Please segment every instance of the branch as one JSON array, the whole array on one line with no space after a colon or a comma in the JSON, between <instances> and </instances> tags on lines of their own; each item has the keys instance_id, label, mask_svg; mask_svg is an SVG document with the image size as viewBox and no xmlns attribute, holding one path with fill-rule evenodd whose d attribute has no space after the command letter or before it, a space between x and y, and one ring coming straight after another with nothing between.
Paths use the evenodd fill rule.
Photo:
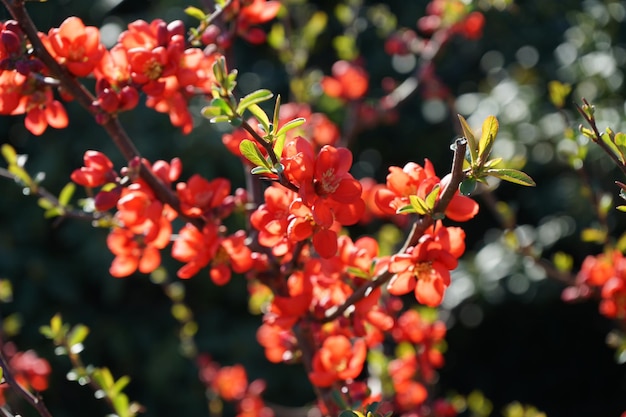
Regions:
<instances>
[{"instance_id":1,"label":"branch","mask_svg":"<svg viewBox=\"0 0 626 417\"><path fill-rule=\"evenodd\" d=\"M34 408L35 408L41 417L52 417L52 414L50 413L42 399L38 396L36 396L19 384L16 380L3 353L0 350L0 366L3 371L3 377L8 384L13 389L29 403Z\"/></svg>"},{"instance_id":2,"label":"branch","mask_svg":"<svg viewBox=\"0 0 626 417\"><path fill-rule=\"evenodd\" d=\"M45 65L53 76L59 80L61 84L76 100L84 108L93 116L105 120L101 124L125 159L129 162L137 158L141 159L141 155L116 116L105 112L93 104L95 97L63 66L48 52L39 37L37 29L25 7L25 0L1 0L11 15L19 24L31 43L35 54ZM140 176L154 192L159 200L169 205L180 213L180 203L176 195L148 168L140 164ZM187 217L180 215L199 229L203 226L203 221Z\"/></svg>"},{"instance_id":3,"label":"branch","mask_svg":"<svg viewBox=\"0 0 626 417\"><path fill-rule=\"evenodd\" d=\"M82 211L74 210L70 210L59 202L58 198L47 190L34 182L31 186L24 184L24 187L28 189L33 194L48 201L56 208L62 210L61 218L72 218L91 221L101 218L102 216L95 213L89 213ZM15 175L8 170L0 167L0 177L11 179L19 183L21 182L21 178Z\"/></svg>"},{"instance_id":4,"label":"branch","mask_svg":"<svg viewBox=\"0 0 626 417\"><path fill-rule=\"evenodd\" d=\"M457 139L453 147L454 153L451 175L452 173L452 178L443 191L439 200L435 206L432 215L422 217L415 222L403 246L398 253L405 253L409 247L416 245L419 239L434 222L435 218L444 213L452 198L458 190L459 185L465 176L463 169L463 162L467 145L466 138ZM324 323L332 321L338 318L350 307L368 295L375 289L386 283L392 278L394 274L389 272L386 267L372 280L367 282L355 290L341 306L327 311L327 315L322 320Z\"/></svg>"},{"instance_id":5,"label":"branch","mask_svg":"<svg viewBox=\"0 0 626 417\"><path fill-rule=\"evenodd\" d=\"M593 136L591 138L614 162L618 167L621 170L622 174L626 176L626 165L623 164L615 154L602 139L602 135L600 133L596 123L595 117L589 115L584 111L580 105L576 104L576 107L578 111L589 125L593 132ZM585 106L591 106L587 100L583 98L583 102Z\"/></svg>"}]
</instances>

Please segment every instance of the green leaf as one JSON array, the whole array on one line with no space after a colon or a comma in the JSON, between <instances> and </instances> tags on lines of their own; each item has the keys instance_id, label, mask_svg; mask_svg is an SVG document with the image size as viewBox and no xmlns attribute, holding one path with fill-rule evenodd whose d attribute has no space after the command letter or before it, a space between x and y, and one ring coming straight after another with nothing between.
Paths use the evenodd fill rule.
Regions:
<instances>
[{"instance_id":1,"label":"green leaf","mask_svg":"<svg viewBox=\"0 0 626 417\"><path fill-rule=\"evenodd\" d=\"M536 184L532 178L525 173L521 171L513 169L489 169L485 172L489 175L493 176L502 180L526 186L535 186Z\"/></svg>"},{"instance_id":2,"label":"green leaf","mask_svg":"<svg viewBox=\"0 0 626 417\"><path fill-rule=\"evenodd\" d=\"M626 134L622 133L623 132L620 132L616 133L614 138L614 142L623 158L621 159L626 159Z\"/></svg>"},{"instance_id":3,"label":"green leaf","mask_svg":"<svg viewBox=\"0 0 626 417\"><path fill-rule=\"evenodd\" d=\"M433 189L427 196L425 200L426 207L428 208L428 212L432 212L440 192L440 186L438 183Z\"/></svg>"},{"instance_id":4,"label":"green leaf","mask_svg":"<svg viewBox=\"0 0 626 417\"><path fill-rule=\"evenodd\" d=\"M470 195L471 193L475 191L477 184L477 183L476 179L472 178L467 178L461 182L459 189L460 193L466 196Z\"/></svg>"},{"instance_id":5,"label":"green leaf","mask_svg":"<svg viewBox=\"0 0 626 417\"><path fill-rule=\"evenodd\" d=\"M571 90L571 85L569 84L562 83L559 81L553 80L548 83L548 88L550 100L554 106L560 109L564 106L566 98L570 94Z\"/></svg>"},{"instance_id":6,"label":"green leaf","mask_svg":"<svg viewBox=\"0 0 626 417\"><path fill-rule=\"evenodd\" d=\"M6 161L8 165L16 165L17 163L17 154L14 148L11 145L4 143L0 149L0 151Z\"/></svg>"},{"instance_id":7,"label":"green leaf","mask_svg":"<svg viewBox=\"0 0 626 417\"><path fill-rule=\"evenodd\" d=\"M267 43L273 48L277 50L281 49L286 43L286 37L284 25L278 23L274 23L271 28L267 35Z\"/></svg>"},{"instance_id":8,"label":"green leaf","mask_svg":"<svg viewBox=\"0 0 626 417\"><path fill-rule=\"evenodd\" d=\"M573 257L563 252L559 251L559 252L555 253L553 257L553 264L556 268L558 270L562 272L571 272L573 265Z\"/></svg>"},{"instance_id":9,"label":"green leaf","mask_svg":"<svg viewBox=\"0 0 626 417\"><path fill-rule=\"evenodd\" d=\"M276 134L276 136L279 136L286 133L291 130L296 128L302 125L306 122L306 119L300 117L295 119L294 119L286 123L280 128Z\"/></svg>"},{"instance_id":10,"label":"green leaf","mask_svg":"<svg viewBox=\"0 0 626 417\"><path fill-rule=\"evenodd\" d=\"M344 410L339 413L339 417L359 417L359 414L351 410Z\"/></svg>"},{"instance_id":11,"label":"green leaf","mask_svg":"<svg viewBox=\"0 0 626 417\"><path fill-rule=\"evenodd\" d=\"M611 151L619 160L622 165L625 163L624 156L621 152L618 147L613 140L614 134L608 128L606 132L601 135L602 142L603 141Z\"/></svg>"},{"instance_id":12,"label":"green leaf","mask_svg":"<svg viewBox=\"0 0 626 417\"><path fill-rule=\"evenodd\" d=\"M204 21L207 17L207 15L200 9L196 7L188 6L190 7L185 8L184 12L188 15L201 21Z\"/></svg>"},{"instance_id":13,"label":"green leaf","mask_svg":"<svg viewBox=\"0 0 626 417\"><path fill-rule=\"evenodd\" d=\"M426 215L429 211L429 209L426 203L426 202L416 195L410 195L409 198L411 205L415 210L415 212L421 215Z\"/></svg>"},{"instance_id":14,"label":"green leaf","mask_svg":"<svg viewBox=\"0 0 626 417\"><path fill-rule=\"evenodd\" d=\"M320 11L316 11L311 17L302 30L302 36L307 45L313 45L319 34L325 30L328 21L328 17L325 12Z\"/></svg>"},{"instance_id":15,"label":"green leaf","mask_svg":"<svg viewBox=\"0 0 626 417\"><path fill-rule=\"evenodd\" d=\"M22 184L29 187L32 183L32 179L28 173L20 166L18 165L11 165L8 167L8 171L12 173Z\"/></svg>"},{"instance_id":16,"label":"green leaf","mask_svg":"<svg viewBox=\"0 0 626 417\"><path fill-rule=\"evenodd\" d=\"M596 243L601 244L605 243L607 238L607 234L606 230L602 230L594 228L585 228L581 233L581 240L585 242L592 242Z\"/></svg>"},{"instance_id":17,"label":"green leaf","mask_svg":"<svg viewBox=\"0 0 626 417\"><path fill-rule=\"evenodd\" d=\"M347 270L348 273L357 277L365 279L370 279L371 277L368 273L356 267L348 267Z\"/></svg>"},{"instance_id":18,"label":"green leaf","mask_svg":"<svg viewBox=\"0 0 626 417\"><path fill-rule=\"evenodd\" d=\"M72 182L68 182L61 191L59 197L59 204L64 207L66 207L71 199L72 196L75 190L75 184Z\"/></svg>"},{"instance_id":19,"label":"green leaf","mask_svg":"<svg viewBox=\"0 0 626 417\"><path fill-rule=\"evenodd\" d=\"M126 376L122 376L121 378L117 380L111 389L110 392L112 396L116 396L123 391L124 388L129 384L131 380L130 377Z\"/></svg>"},{"instance_id":20,"label":"green leaf","mask_svg":"<svg viewBox=\"0 0 626 417\"><path fill-rule=\"evenodd\" d=\"M406 214L417 213L416 209L412 206L414 205L409 204L397 209L396 214Z\"/></svg>"},{"instance_id":21,"label":"green leaf","mask_svg":"<svg viewBox=\"0 0 626 417\"><path fill-rule=\"evenodd\" d=\"M280 110L281 102L281 96L279 95L278 94L275 104L273 115L272 126L273 126L271 134L272 132L273 134L276 128L277 130L279 123Z\"/></svg>"},{"instance_id":22,"label":"green leaf","mask_svg":"<svg viewBox=\"0 0 626 417\"><path fill-rule=\"evenodd\" d=\"M339 58L344 60L351 61L358 57L359 51L357 45L356 40L354 36L343 35L339 35L334 38L332 42L333 46L334 47Z\"/></svg>"},{"instance_id":23,"label":"green leaf","mask_svg":"<svg viewBox=\"0 0 626 417\"><path fill-rule=\"evenodd\" d=\"M251 169L251 174L255 175L266 174L273 174L273 171L264 166L257 166Z\"/></svg>"},{"instance_id":24,"label":"green leaf","mask_svg":"<svg viewBox=\"0 0 626 417\"><path fill-rule=\"evenodd\" d=\"M265 132L269 133L270 129L270 122L268 117L264 110L256 104L251 104L247 109L257 120L262 126Z\"/></svg>"},{"instance_id":25,"label":"green leaf","mask_svg":"<svg viewBox=\"0 0 626 417\"><path fill-rule=\"evenodd\" d=\"M491 151L494 142L499 128L499 124L495 116L490 115L484 120L482 127L481 137L478 144L478 158L483 162L487 160Z\"/></svg>"},{"instance_id":26,"label":"green leaf","mask_svg":"<svg viewBox=\"0 0 626 417\"><path fill-rule=\"evenodd\" d=\"M251 105L260 103L268 100L273 97L273 93L266 89L260 89L247 95L241 99L238 106L237 105L236 113L240 115Z\"/></svg>"},{"instance_id":27,"label":"green leaf","mask_svg":"<svg viewBox=\"0 0 626 417\"><path fill-rule=\"evenodd\" d=\"M102 390L108 393L110 389L114 386L114 380L112 375L109 369L105 367L106 368L96 368L93 372L93 376L92 374L94 380Z\"/></svg>"},{"instance_id":28,"label":"green leaf","mask_svg":"<svg viewBox=\"0 0 626 417\"><path fill-rule=\"evenodd\" d=\"M468 148L471 160L472 166L478 158L478 149L475 137L472 130L463 116L457 115L460 122L463 133L468 142Z\"/></svg>"},{"instance_id":29,"label":"green leaf","mask_svg":"<svg viewBox=\"0 0 626 417\"><path fill-rule=\"evenodd\" d=\"M42 209L47 210L54 208L54 204L52 202L45 198L41 198L39 199L38 200L38 204Z\"/></svg>"},{"instance_id":30,"label":"green leaf","mask_svg":"<svg viewBox=\"0 0 626 417\"><path fill-rule=\"evenodd\" d=\"M219 108L220 110L219 116L220 115L227 115L231 116L232 115L232 111L226 100L223 99L218 97L211 100L210 105L210 106Z\"/></svg>"},{"instance_id":31,"label":"green leaf","mask_svg":"<svg viewBox=\"0 0 626 417\"><path fill-rule=\"evenodd\" d=\"M51 218L64 215L65 211L60 207L52 207L44 212L44 218L48 219Z\"/></svg>"},{"instance_id":32,"label":"green leaf","mask_svg":"<svg viewBox=\"0 0 626 417\"><path fill-rule=\"evenodd\" d=\"M222 110L221 107L217 106L206 106L202 108L201 113L203 116L209 119L214 118L212 117L218 116L222 114Z\"/></svg>"},{"instance_id":33,"label":"green leaf","mask_svg":"<svg viewBox=\"0 0 626 417\"><path fill-rule=\"evenodd\" d=\"M112 402L115 409L119 417L129 417L131 416L129 408L129 400L126 394L120 393L112 398Z\"/></svg>"},{"instance_id":34,"label":"green leaf","mask_svg":"<svg viewBox=\"0 0 626 417\"><path fill-rule=\"evenodd\" d=\"M89 328L82 324L78 324L73 327L70 331L67 336L67 344L70 348L71 351L74 346L82 343L85 339L89 333Z\"/></svg>"},{"instance_id":35,"label":"green leaf","mask_svg":"<svg viewBox=\"0 0 626 417\"><path fill-rule=\"evenodd\" d=\"M217 116L210 119L210 123L214 123L215 124L217 123L230 122L231 118L230 117L225 115L220 115L222 116Z\"/></svg>"},{"instance_id":36,"label":"green leaf","mask_svg":"<svg viewBox=\"0 0 626 417\"><path fill-rule=\"evenodd\" d=\"M240 144L239 148L242 155L255 166L264 166L269 169L271 169L271 165L267 161L259 149L256 143L248 139L244 139Z\"/></svg>"},{"instance_id":37,"label":"green leaf","mask_svg":"<svg viewBox=\"0 0 626 417\"><path fill-rule=\"evenodd\" d=\"M284 145L286 140L286 136L287 135L283 134L277 137L275 142L274 145L273 150L277 158L280 160L284 147Z\"/></svg>"}]
</instances>

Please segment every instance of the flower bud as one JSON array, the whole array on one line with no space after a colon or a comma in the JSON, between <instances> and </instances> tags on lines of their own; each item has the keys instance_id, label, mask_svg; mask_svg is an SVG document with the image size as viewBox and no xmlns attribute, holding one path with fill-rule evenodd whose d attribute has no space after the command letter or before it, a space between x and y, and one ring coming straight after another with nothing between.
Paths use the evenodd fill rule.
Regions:
<instances>
[{"instance_id":1,"label":"flower bud","mask_svg":"<svg viewBox=\"0 0 626 417\"><path fill-rule=\"evenodd\" d=\"M215 43L221 31L217 25L211 24L203 31L201 38L202 43L205 45L209 45Z\"/></svg>"},{"instance_id":2,"label":"flower bud","mask_svg":"<svg viewBox=\"0 0 626 417\"><path fill-rule=\"evenodd\" d=\"M118 96L115 92L110 89L106 88L103 92L98 95L98 103L101 109L109 113L117 112L119 105L119 100Z\"/></svg>"},{"instance_id":3,"label":"flower bud","mask_svg":"<svg viewBox=\"0 0 626 417\"><path fill-rule=\"evenodd\" d=\"M20 53L21 47L21 40L15 32L7 30L2 30L0 35L1 41L6 51L10 55L16 55Z\"/></svg>"},{"instance_id":4,"label":"flower bud","mask_svg":"<svg viewBox=\"0 0 626 417\"><path fill-rule=\"evenodd\" d=\"M170 38L176 35L180 35L184 37L185 35L186 29L185 31L185 26L182 20L175 20L171 22L167 25L167 27L168 33Z\"/></svg>"},{"instance_id":5,"label":"flower bud","mask_svg":"<svg viewBox=\"0 0 626 417\"><path fill-rule=\"evenodd\" d=\"M126 86L122 88L122 89L119 95L120 102L119 103L119 111L125 111L130 110L136 107L139 101L139 94L136 88L130 86Z\"/></svg>"}]
</instances>

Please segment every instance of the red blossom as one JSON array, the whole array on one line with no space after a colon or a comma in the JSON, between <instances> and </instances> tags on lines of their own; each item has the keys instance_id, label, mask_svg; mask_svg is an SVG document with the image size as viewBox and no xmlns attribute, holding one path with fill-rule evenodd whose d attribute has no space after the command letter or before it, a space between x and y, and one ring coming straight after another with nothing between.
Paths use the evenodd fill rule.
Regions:
<instances>
[{"instance_id":1,"label":"red blossom","mask_svg":"<svg viewBox=\"0 0 626 417\"><path fill-rule=\"evenodd\" d=\"M386 187L375 191L375 202L380 210L389 215L394 215L401 208L410 204L409 196L416 195L422 199L426 198L436 185L440 185L443 190L452 178L448 174L442 181L435 175L434 168L429 160L425 160L424 167L410 161L402 168L391 166L386 181ZM457 190L445 211L445 215L455 221L466 221L474 217L478 211L478 204L471 198L461 195Z\"/></svg>"},{"instance_id":2,"label":"red blossom","mask_svg":"<svg viewBox=\"0 0 626 417\"><path fill-rule=\"evenodd\" d=\"M312 369L309 373L309 378L313 384L319 387L329 387L335 382L355 379L362 371L367 351L366 345L364 339L357 339L353 342L344 335L334 335L326 338L319 350L315 353L312 364Z\"/></svg>"},{"instance_id":3,"label":"red blossom","mask_svg":"<svg viewBox=\"0 0 626 417\"><path fill-rule=\"evenodd\" d=\"M465 236L463 229L456 227L444 227L439 221L421 237L417 245L409 248L407 252L392 256L389 267L389 271L395 274L388 286L388 291L394 295L401 295L414 291L417 301L428 306L437 306L441 303L445 290L450 285L450 271L456 268L458 260L465 248L464 240Z\"/></svg>"},{"instance_id":4,"label":"red blossom","mask_svg":"<svg viewBox=\"0 0 626 417\"><path fill-rule=\"evenodd\" d=\"M356 64L341 60L336 62L332 67L332 77L325 76L321 81L321 85L325 93L330 96L340 98L346 100L356 100L362 98L367 91L369 82L367 73L363 68Z\"/></svg>"},{"instance_id":5,"label":"red blossom","mask_svg":"<svg viewBox=\"0 0 626 417\"><path fill-rule=\"evenodd\" d=\"M67 67L70 72L79 77L85 77L89 75L99 63L103 55L105 50L104 46L100 43L100 36L99 29L93 26L85 26L80 18L76 17L69 17L57 28L50 29L47 38L44 36L41 37L50 53L56 57L57 61Z\"/></svg>"}]
</instances>

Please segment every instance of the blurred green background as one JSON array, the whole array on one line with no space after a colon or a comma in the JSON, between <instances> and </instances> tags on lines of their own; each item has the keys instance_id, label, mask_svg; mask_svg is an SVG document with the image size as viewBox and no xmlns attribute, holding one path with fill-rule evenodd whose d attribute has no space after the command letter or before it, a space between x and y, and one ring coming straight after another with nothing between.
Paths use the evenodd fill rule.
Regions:
<instances>
[{"instance_id":1,"label":"blurred green background","mask_svg":"<svg viewBox=\"0 0 626 417\"><path fill-rule=\"evenodd\" d=\"M446 102L415 95L400 109L399 122L362 132L354 143L355 175L384 179L388 166L431 158L438 172L443 174L451 162L450 144L456 136L456 113L462 113L476 128L489 113L497 116L502 126L494 152L507 158L520 157L528 162L524 169L539 184L535 190L503 183L494 193L516 213L521 230L548 259L559 250L571 254L577 267L586 255L601 252L599 244L579 243L582 229L594 226L594 214L580 176L567 163L567 151L585 142L564 138L564 127L580 122L572 104L584 97L595 103L600 127L610 126L616 131L625 130L626 1L521 0L498 11L507 1L479 1L486 15L485 36L477 42L454 38L436 62L438 74L456 96L453 112ZM133 380L125 392L147 408L145 416L207 416L206 400L194 363L179 354L178 323L171 315L171 302L160 287L139 274L122 280L109 277L108 270L112 257L105 245L106 232L74 220L57 221L44 219L35 199L24 196L16 185L0 179L0 278L10 279L14 288L14 301L0 305L2 318L18 312L24 327L13 339L21 350L34 349L52 363L51 387L43 397L54 416L103 416L109 412L89 389L64 379L70 367L66 357L55 357L52 346L38 331L58 311L67 323L84 323L92 329L83 354L85 362L110 368L114 376L129 375ZM447 362L441 373L439 394L481 392L494 403L494 416L511 400L533 404L551 417L617 416L626 409L626 368L604 341L614 324L598 315L595 301L567 305L559 299L563 286L549 279L532 263L512 253L503 244L496 220L479 194L481 214L466 227L468 255L456 273L441 312L449 327ZM239 276L222 289L213 285L205 272L183 284L199 327L197 346L222 364L243 363L252 379L262 377L268 382L267 402L299 407L314 398L301 367L269 365L254 337L261 318L249 314L245 281ZM223 129L197 117L202 103L193 104L196 127L188 137L171 127L166 115L140 108L121 119L143 154L148 160L181 158L184 165L183 179L196 172L206 177L227 176L235 186L244 186L240 163L223 148L220 138ZM0 117L0 140L30 157L26 166L30 173L46 172L44 186L55 193L61 189L87 149L99 149L111 157L119 168L124 162L102 130L76 103L68 103L70 127L62 131L49 130L41 137L32 137L24 127L22 117ZM78 15L114 40L118 29L134 19L181 19L194 24L182 11L189 4L176 0L66 1L28 4L35 20L43 32L70 15ZM236 43L233 67L240 69L242 94L261 86L288 97L287 77L271 48ZM375 29L366 18L358 46L371 79L371 96L382 96L381 79L390 76L400 81L408 75L395 70ZM336 57L330 42L341 27L333 17L336 1L313 1L309 4L329 14L329 25L314 49L309 65L328 74ZM603 154L591 147L586 163L592 186L618 198L613 181L621 178ZM428 2L395 0L383 3L398 19L398 27L413 28ZM548 100L547 83L553 79L572 84L574 90L562 114ZM612 210L607 218L613 235L618 236L625 230L624 215ZM167 259L163 262L173 277L179 264ZM25 404L19 411L24 416L35 415ZM360 231L373 234L381 224ZM0 10L0 19L9 18L5 10ZM306 7L296 0L289 7ZM341 111L330 114L340 120Z\"/></svg>"}]
</instances>

